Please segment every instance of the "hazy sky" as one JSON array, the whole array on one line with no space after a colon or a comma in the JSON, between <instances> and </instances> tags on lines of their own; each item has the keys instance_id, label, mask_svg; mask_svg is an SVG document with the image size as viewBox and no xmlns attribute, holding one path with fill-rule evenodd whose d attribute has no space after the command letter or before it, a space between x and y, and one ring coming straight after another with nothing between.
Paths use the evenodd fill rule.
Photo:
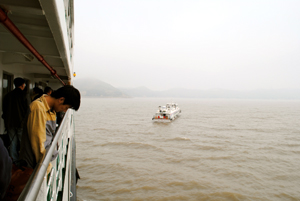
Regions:
<instances>
[{"instance_id":1,"label":"hazy sky","mask_svg":"<svg viewBox=\"0 0 300 201\"><path fill-rule=\"evenodd\" d=\"M162 90L176 87L196 89L207 89L216 88L240 90L261 89L300 88L300 0L171 0L75 0L75 71L77 75L76 79L91 77L95 77L116 87L135 87L144 86L154 90Z\"/></svg>"}]
</instances>

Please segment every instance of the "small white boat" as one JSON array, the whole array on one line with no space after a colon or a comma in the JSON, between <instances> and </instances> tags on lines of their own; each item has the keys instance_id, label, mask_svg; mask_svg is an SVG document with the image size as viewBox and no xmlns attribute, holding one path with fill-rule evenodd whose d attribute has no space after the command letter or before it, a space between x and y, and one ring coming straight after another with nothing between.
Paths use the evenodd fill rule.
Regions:
<instances>
[{"instance_id":1,"label":"small white boat","mask_svg":"<svg viewBox=\"0 0 300 201\"><path fill-rule=\"evenodd\" d=\"M154 115L152 119L152 120L157 121L171 121L178 117L181 112L181 110L178 106L178 104L174 103L167 103L166 106L159 106L157 111Z\"/></svg>"}]
</instances>

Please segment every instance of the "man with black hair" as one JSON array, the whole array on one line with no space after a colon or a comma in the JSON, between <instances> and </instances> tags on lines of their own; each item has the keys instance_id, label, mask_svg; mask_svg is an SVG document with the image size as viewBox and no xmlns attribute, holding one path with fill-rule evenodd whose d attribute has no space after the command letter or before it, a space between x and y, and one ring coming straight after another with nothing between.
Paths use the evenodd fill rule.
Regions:
<instances>
[{"instance_id":1,"label":"man with black hair","mask_svg":"<svg viewBox=\"0 0 300 201\"><path fill-rule=\"evenodd\" d=\"M21 142L23 127L28 109L28 104L27 100L26 95L23 90L25 89L25 79L18 77L14 79L15 89L4 96L2 108L3 108L3 113L2 117L4 120L5 127L8 135L10 139L10 144L8 148L9 149L9 153L14 163L19 157L19 149L18 151L19 143Z\"/></svg>"},{"instance_id":2,"label":"man with black hair","mask_svg":"<svg viewBox=\"0 0 300 201\"><path fill-rule=\"evenodd\" d=\"M39 98L44 94L42 89L36 86L36 87L33 88L32 102Z\"/></svg>"},{"instance_id":3,"label":"man with black hair","mask_svg":"<svg viewBox=\"0 0 300 201\"><path fill-rule=\"evenodd\" d=\"M45 86L44 93L44 94L51 95L51 94L53 91L51 87L47 86L46 88Z\"/></svg>"},{"instance_id":4,"label":"man with black hair","mask_svg":"<svg viewBox=\"0 0 300 201\"><path fill-rule=\"evenodd\" d=\"M30 108L30 113L28 116L27 123L24 128L23 139L22 137L20 157L22 165L26 164L27 167L34 168L38 162L40 162L42 158L44 153L50 148L54 135L55 137L56 123L56 112L66 112L69 108L77 111L80 106L80 100L81 98L80 93L77 89L72 86L68 85L60 88L54 92L49 96L45 94L36 100L31 103ZM57 152L52 155L53 160L57 157ZM51 166L49 166L48 171L50 170Z\"/></svg>"}]
</instances>

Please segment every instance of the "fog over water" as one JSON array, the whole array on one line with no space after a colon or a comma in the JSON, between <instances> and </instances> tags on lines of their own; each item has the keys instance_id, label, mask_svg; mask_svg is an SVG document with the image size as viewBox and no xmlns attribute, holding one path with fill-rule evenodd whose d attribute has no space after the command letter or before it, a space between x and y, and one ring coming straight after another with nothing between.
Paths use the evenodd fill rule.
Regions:
<instances>
[{"instance_id":1,"label":"fog over water","mask_svg":"<svg viewBox=\"0 0 300 201\"><path fill-rule=\"evenodd\" d=\"M219 88L233 90L278 89L290 89L299 88L300 60L300 1L294 0L264 0L256 1L222 0L208 1L180 0L176 1L172 0L112 0L108 1L100 0L75 1L75 44L74 61L77 78L94 77L117 87L122 87L126 88L144 86L152 90L163 90L172 88L203 89Z\"/></svg>"}]
</instances>

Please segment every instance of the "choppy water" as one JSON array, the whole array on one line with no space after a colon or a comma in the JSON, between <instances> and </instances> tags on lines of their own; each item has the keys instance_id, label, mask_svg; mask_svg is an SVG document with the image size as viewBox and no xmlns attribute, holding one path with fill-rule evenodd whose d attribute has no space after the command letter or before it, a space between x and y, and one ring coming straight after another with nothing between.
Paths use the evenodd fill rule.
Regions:
<instances>
[{"instance_id":1,"label":"choppy water","mask_svg":"<svg viewBox=\"0 0 300 201\"><path fill-rule=\"evenodd\" d=\"M271 200L300 200L300 101L227 100L175 99L182 110L181 117L170 123L153 123L151 119L158 106L173 101L169 99L150 99L144 98L118 99L83 98L81 108L76 114L77 165L81 178L78 183L77 194L79 200L157 200L161 201L186 200Z\"/></svg>"}]
</instances>

